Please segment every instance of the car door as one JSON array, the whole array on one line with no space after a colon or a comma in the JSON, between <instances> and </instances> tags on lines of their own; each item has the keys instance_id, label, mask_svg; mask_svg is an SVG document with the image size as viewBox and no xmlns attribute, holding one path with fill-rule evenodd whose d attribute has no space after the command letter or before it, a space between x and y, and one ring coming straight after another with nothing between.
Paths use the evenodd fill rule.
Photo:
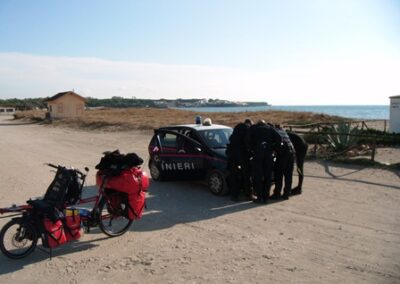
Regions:
<instances>
[{"instance_id":1,"label":"car door","mask_svg":"<svg viewBox=\"0 0 400 284\"><path fill-rule=\"evenodd\" d=\"M179 133L178 131L170 130L158 130L150 146L154 154L153 160L157 163L158 168L164 177L168 178L189 179L196 179L201 178L205 175L203 150L201 144L191 138Z\"/></svg>"}]
</instances>

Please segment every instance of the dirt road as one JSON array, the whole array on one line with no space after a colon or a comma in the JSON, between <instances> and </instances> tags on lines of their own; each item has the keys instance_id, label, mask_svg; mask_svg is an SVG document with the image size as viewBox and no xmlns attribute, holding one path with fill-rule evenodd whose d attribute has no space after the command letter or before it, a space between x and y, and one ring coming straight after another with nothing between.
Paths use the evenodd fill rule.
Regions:
<instances>
[{"instance_id":1,"label":"dirt road","mask_svg":"<svg viewBox=\"0 0 400 284\"><path fill-rule=\"evenodd\" d=\"M83 236L79 242L68 244L56 249L51 261L44 252L37 250L25 259L14 261L0 255L0 283L98 283L103 280L109 283L386 283L400 283L400 173L390 171L338 165L320 162L307 162L304 194L293 197L289 200L260 206L249 202L232 203L227 197L215 197L201 184L185 182L152 183L148 196L148 208L142 219L136 222L129 232L119 238L108 238L96 229ZM87 165L91 170L87 185L90 191L94 184L94 167L98 162L103 151L119 149L123 152L135 152L148 161L147 146L151 132L126 132L108 133L76 131L40 125L0 125L0 206L4 207L43 195L54 174L42 163L49 162L82 168ZM0 218L1 226L7 221Z\"/></svg>"}]
</instances>

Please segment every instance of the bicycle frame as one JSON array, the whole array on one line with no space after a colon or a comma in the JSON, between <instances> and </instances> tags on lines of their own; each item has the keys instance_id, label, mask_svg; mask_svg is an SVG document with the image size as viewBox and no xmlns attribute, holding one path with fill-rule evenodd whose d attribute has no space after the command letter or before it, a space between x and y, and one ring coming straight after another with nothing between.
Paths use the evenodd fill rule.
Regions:
<instances>
[{"instance_id":1,"label":"bicycle frame","mask_svg":"<svg viewBox=\"0 0 400 284\"><path fill-rule=\"evenodd\" d=\"M98 194L95 196L94 196L79 200L80 201L76 205L88 203L95 202L94 208L98 207L99 202L101 198L101 197L105 196L104 191L104 187L106 179L106 176L103 176L102 184L101 185L98 189ZM82 185L83 187L83 184Z\"/></svg>"},{"instance_id":2,"label":"bicycle frame","mask_svg":"<svg viewBox=\"0 0 400 284\"><path fill-rule=\"evenodd\" d=\"M9 213L16 213L12 215L2 216L0 218L8 218L14 216L20 215L31 210L33 210L33 206L29 204L23 205L18 205L18 206L14 204L10 207L2 208L0 208L0 215L6 214ZM86 178L87 174L83 174L82 172L76 169L75 168L76 173L77 173L81 176L82 181L80 185L80 189L82 192ZM58 169L59 166L49 163L44 164L47 165L53 168ZM64 208L68 207L67 203L63 208ZM88 167L84 169L88 172ZM92 201L87 201L90 202Z\"/></svg>"},{"instance_id":3,"label":"bicycle frame","mask_svg":"<svg viewBox=\"0 0 400 284\"><path fill-rule=\"evenodd\" d=\"M79 197L78 201L69 199L63 204L59 205L55 205L45 198L42 199L28 200L26 205L14 205L4 208L0 208L0 215L8 214L0 218L11 218L0 231L0 246L1 252L10 258L15 259L23 258L33 252L36 247L38 239L42 238L42 244L50 247L50 258L53 247L66 243L64 235L64 241L60 242L51 235L46 226L43 222L47 216L49 210L57 209L61 211L71 208L74 206L94 202L93 208L86 208L89 214L85 214L81 211L79 215L83 226L87 232L93 227L98 226L103 233L111 237L119 236L125 233L131 225L133 220L128 218L121 212L127 208L122 205L122 209L111 203L111 197L105 189L107 179L108 175L101 175L101 185L97 187L98 191L96 195L86 198ZM13 242L25 242L21 248L25 249L26 239L32 242L27 246L25 251L18 253L8 249L8 245L4 246L4 236L8 233L10 228L16 225L18 225L17 234L12 234ZM83 190L85 179L87 175L75 169L74 171L81 177L80 189L80 195ZM57 216L57 223L60 219L63 226L59 225L61 231L65 225L71 230L65 223L67 216ZM56 240L58 244L48 244L49 236ZM46 164L57 169L62 166L57 166L50 164ZM103 223L103 220L108 220L107 224ZM12 243L13 248L17 247ZM116 223L112 222L117 219ZM88 172L88 168L84 169ZM121 222L118 221L122 217ZM27 234L24 233L28 230Z\"/></svg>"},{"instance_id":4,"label":"bicycle frame","mask_svg":"<svg viewBox=\"0 0 400 284\"><path fill-rule=\"evenodd\" d=\"M0 219L5 218L13 217L14 216L18 216L28 211L33 209L34 208L30 205L22 205L18 206L14 205L13 206L5 208L0 208L0 214L15 213L15 214L5 216L1 216Z\"/></svg>"},{"instance_id":5,"label":"bicycle frame","mask_svg":"<svg viewBox=\"0 0 400 284\"><path fill-rule=\"evenodd\" d=\"M98 189L98 194L94 196L78 200L77 205L85 204L94 202L94 206L91 210L91 218L94 217L95 211L98 208L100 200L104 197L108 200L107 196L104 191L104 187L106 180L107 176L103 176L102 185ZM0 216L0 219L4 218L8 218L21 215L26 212L33 210L33 206L28 204L24 205L18 205L18 206L14 204L10 207L0 208L0 215L7 214L6 216ZM82 181L81 186L82 191L86 177L87 176L78 171L81 175ZM82 220L87 221L90 217L86 217L82 216ZM67 203L63 208L68 207Z\"/></svg>"},{"instance_id":6,"label":"bicycle frame","mask_svg":"<svg viewBox=\"0 0 400 284\"><path fill-rule=\"evenodd\" d=\"M98 221L99 216L96 216L96 211L99 207L99 203L101 199L101 198L105 197L107 198L105 194L104 193L104 187L106 178L104 175L101 186L98 189L98 194L94 196L79 200L77 204L78 205L95 202L94 203L94 205L90 212L91 212L89 216L81 216L81 219L83 223L87 228L88 231L90 227L92 227L97 226L99 219Z\"/></svg>"}]
</instances>

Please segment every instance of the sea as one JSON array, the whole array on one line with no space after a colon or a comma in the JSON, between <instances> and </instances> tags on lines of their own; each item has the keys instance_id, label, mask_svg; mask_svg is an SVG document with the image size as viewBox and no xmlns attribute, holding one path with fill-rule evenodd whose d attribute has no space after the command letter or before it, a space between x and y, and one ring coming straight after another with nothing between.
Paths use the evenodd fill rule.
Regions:
<instances>
[{"instance_id":1,"label":"sea","mask_svg":"<svg viewBox=\"0 0 400 284\"><path fill-rule=\"evenodd\" d=\"M346 118L365 120L389 120L390 105L322 105L302 106L290 105L292 106L284 105L273 105L271 106L229 107L204 107L182 108L178 108L181 109L190 110L196 112L250 112L261 111L278 110L296 112L308 112L338 116Z\"/></svg>"}]
</instances>

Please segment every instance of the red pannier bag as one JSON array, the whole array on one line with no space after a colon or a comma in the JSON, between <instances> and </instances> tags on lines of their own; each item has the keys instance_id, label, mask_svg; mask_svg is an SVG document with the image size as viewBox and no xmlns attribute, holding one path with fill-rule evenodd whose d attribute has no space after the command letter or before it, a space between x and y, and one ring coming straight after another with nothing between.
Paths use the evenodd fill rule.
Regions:
<instances>
[{"instance_id":1,"label":"red pannier bag","mask_svg":"<svg viewBox=\"0 0 400 284\"><path fill-rule=\"evenodd\" d=\"M45 231L45 242L42 244L46 247L53 248L65 243L67 241L62 222L61 220L58 220L54 222L47 218L43 218L43 223Z\"/></svg>"},{"instance_id":2,"label":"red pannier bag","mask_svg":"<svg viewBox=\"0 0 400 284\"><path fill-rule=\"evenodd\" d=\"M134 167L122 171L120 175L116 176L107 177L106 183L104 187L112 189L121 192L128 194L128 217L130 220L137 219L141 218L143 210L145 206L145 193L149 186L149 179L146 173L139 168ZM100 187L102 184L102 179L103 179L101 171L98 171L96 177L96 184Z\"/></svg>"},{"instance_id":3,"label":"red pannier bag","mask_svg":"<svg viewBox=\"0 0 400 284\"><path fill-rule=\"evenodd\" d=\"M128 193L128 202L129 204L128 217L130 220L139 219L142 217L143 210L145 206L145 193L149 186L149 179L146 173L140 169L136 168L131 169L132 175L136 177L134 191Z\"/></svg>"},{"instance_id":4,"label":"red pannier bag","mask_svg":"<svg viewBox=\"0 0 400 284\"><path fill-rule=\"evenodd\" d=\"M104 187L106 188L115 189L114 190L130 194L134 192L138 192L141 190L146 191L149 186L149 179L146 173L139 168L131 168L123 170L120 175L114 176L107 176L106 183ZM102 171L98 171L96 175L96 183L99 188L102 184L103 179L103 175Z\"/></svg>"},{"instance_id":5,"label":"red pannier bag","mask_svg":"<svg viewBox=\"0 0 400 284\"><path fill-rule=\"evenodd\" d=\"M128 194L128 219L132 220L136 219L140 219L142 216L143 210L145 206L145 193L146 192L142 191L138 193Z\"/></svg>"},{"instance_id":6,"label":"red pannier bag","mask_svg":"<svg viewBox=\"0 0 400 284\"><path fill-rule=\"evenodd\" d=\"M79 213L79 209L71 209L67 208L65 211L65 221L64 219L65 227L65 233L67 241L78 240L81 236L81 219Z\"/></svg>"}]
</instances>

